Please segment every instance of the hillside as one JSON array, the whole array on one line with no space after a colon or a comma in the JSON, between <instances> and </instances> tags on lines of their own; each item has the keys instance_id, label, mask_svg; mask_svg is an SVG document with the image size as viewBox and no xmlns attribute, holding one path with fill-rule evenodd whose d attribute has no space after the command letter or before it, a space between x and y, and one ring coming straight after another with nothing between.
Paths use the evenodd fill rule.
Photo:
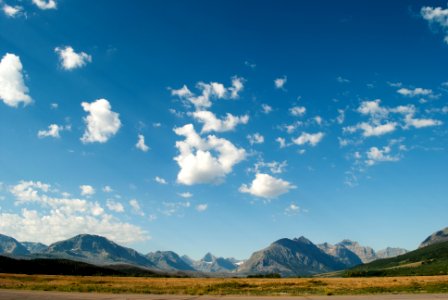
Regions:
<instances>
[{"instance_id":1,"label":"hillside","mask_svg":"<svg viewBox=\"0 0 448 300\"><path fill-rule=\"evenodd\" d=\"M445 228L434 233L425 239L419 246L419 248L421 248L438 243L448 241L448 227Z\"/></svg>"},{"instance_id":2,"label":"hillside","mask_svg":"<svg viewBox=\"0 0 448 300\"><path fill-rule=\"evenodd\" d=\"M365 276L399 276L422 275L443 275L448 274L448 242L441 242L421 248L393 258L383 259L377 260L367 264L358 266L354 268L344 272L344 276L354 277Z\"/></svg>"}]
</instances>

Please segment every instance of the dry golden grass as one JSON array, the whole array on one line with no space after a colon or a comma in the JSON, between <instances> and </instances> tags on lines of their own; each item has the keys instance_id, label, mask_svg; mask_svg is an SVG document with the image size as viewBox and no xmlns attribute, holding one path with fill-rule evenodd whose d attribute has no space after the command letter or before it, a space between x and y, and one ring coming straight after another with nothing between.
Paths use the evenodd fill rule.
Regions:
<instances>
[{"instance_id":1,"label":"dry golden grass","mask_svg":"<svg viewBox=\"0 0 448 300\"><path fill-rule=\"evenodd\" d=\"M314 295L388 293L448 293L448 276L405 277L357 278L321 278L317 279L305 278L289 279L225 278L157 278L123 277L70 276L69 276L0 274L0 288L13 289L59 291L130 293L171 294L206 295Z\"/></svg>"}]
</instances>

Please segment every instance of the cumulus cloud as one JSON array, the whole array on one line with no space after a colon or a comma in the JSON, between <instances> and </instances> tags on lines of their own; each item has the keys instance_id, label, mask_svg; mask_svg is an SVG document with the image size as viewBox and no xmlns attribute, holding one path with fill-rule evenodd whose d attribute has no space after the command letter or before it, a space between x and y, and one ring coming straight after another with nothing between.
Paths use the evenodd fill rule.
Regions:
<instances>
[{"instance_id":1,"label":"cumulus cloud","mask_svg":"<svg viewBox=\"0 0 448 300\"><path fill-rule=\"evenodd\" d=\"M300 207L294 203L292 203L284 210L285 215L292 216L299 214L302 211Z\"/></svg>"},{"instance_id":2,"label":"cumulus cloud","mask_svg":"<svg viewBox=\"0 0 448 300\"><path fill-rule=\"evenodd\" d=\"M24 82L23 75L23 68L20 59L17 55L13 54L7 53L0 62L0 99L7 105L13 107L17 107L21 102L24 105L30 104L32 100L28 93L28 89Z\"/></svg>"},{"instance_id":3,"label":"cumulus cloud","mask_svg":"<svg viewBox=\"0 0 448 300\"><path fill-rule=\"evenodd\" d=\"M375 136L379 136L390 133L396 130L397 124L396 122L391 122L383 124L377 125L372 125L368 123L364 122L363 122L353 126L349 126L344 128L344 132L348 132L352 133L358 130L362 131L363 136L368 137Z\"/></svg>"},{"instance_id":4,"label":"cumulus cloud","mask_svg":"<svg viewBox=\"0 0 448 300\"><path fill-rule=\"evenodd\" d=\"M448 44L448 9L444 9L440 7L422 7L420 13L423 18L424 19L429 22L429 24L433 26L437 26L441 28L445 35L444 41Z\"/></svg>"},{"instance_id":5,"label":"cumulus cloud","mask_svg":"<svg viewBox=\"0 0 448 300\"><path fill-rule=\"evenodd\" d=\"M279 144L280 149L281 148L285 148L287 145L286 146L286 142L285 138L279 137L277 137L276 140Z\"/></svg>"},{"instance_id":6,"label":"cumulus cloud","mask_svg":"<svg viewBox=\"0 0 448 300\"><path fill-rule=\"evenodd\" d=\"M200 89L201 93L199 96L191 92L189 88L185 85L179 89L172 89L171 94L178 97L186 102L191 104L198 110L203 110L204 108L208 108L212 106L212 100L217 99L235 99L239 98L239 94L244 88L244 78L236 76L231 78L231 86L226 88L222 83L214 82L206 83L202 82L198 82L196 86L199 91Z\"/></svg>"},{"instance_id":7,"label":"cumulus cloud","mask_svg":"<svg viewBox=\"0 0 448 300\"><path fill-rule=\"evenodd\" d=\"M104 99L99 99L91 103L82 102L82 106L84 111L88 112L88 116L83 119L87 127L81 139L82 143L92 143L96 142L103 143L107 142L111 137L117 133L121 126L121 122L119 118L119 114L111 110L111 106L108 100Z\"/></svg>"},{"instance_id":8,"label":"cumulus cloud","mask_svg":"<svg viewBox=\"0 0 448 300\"><path fill-rule=\"evenodd\" d=\"M273 110L271 106L267 104L262 104L262 112L265 114L269 114Z\"/></svg>"},{"instance_id":9,"label":"cumulus cloud","mask_svg":"<svg viewBox=\"0 0 448 300\"><path fill-rule=\"evenodd\" d=\"M225 119L218 119L215 114L209 111L197 111L192 113L192 116L199 122L204 124L201 133L214 131L217 132L222 132L231 131L235 129L238 124L247 124L249 120L249 116L247 115L239 116L235 116L227 112Z\"/></svg>"},{"instance_id":10,"label":"cumulus cloud","mask_svg":"<svg viewBox=\"0 0 448 300\"><path fill-rule=\"evenodd\" d=\"M178 193L179 196L183 198L189 198L193 197L193 194L189 192L185 192L181 193Z\"/></svg>"},{"instance_id":11,"label":"cumulus cloud","mask_svg":"<svg viewBox=\"0 0 448 300\"><path fill-rule=\"evenodd\" d=\"M59 57L61 67L66 70L72 70L78 68L80 68L84 66L92 61L92 57L86 53L82 52L76 53L72 47L71 46L67 46L65 47L56 47L55 50Z\"/></svg>"},{"instance_id":12,"label":"cumulus cloud","mask_svg":"<svg viewBox=\"0 0 448 300\"><path fill-rule=\"evenodd\" d=\"M55 9L57 8L57 4L55 0L32 0L32 1L39 9L44 10Z\"/></svg>"},{"instance_id":13,"label":"cumulus cloud","mask_svg":"<svg viewBox=\"0 0 448 300\"><path fill-rule=\"evenodd\" d=\"M23 12L23 7L17 5L15 6L11 6L7 4L3 4L2 9L5 15L12 18L16 17L22 14ZM1 1L0 3L1 5Z\"/></svg>"},{"instance_id":14,"label":"cumulus cloud","mask_svg":"<svg viewBox=\"0 0 448 300\"><path fill-rule=\"evenodd\" d=\"M108 209L115 212L120 213L124 212L124 206L119 202L118 202L111 200L107 200L106 207L107 205Z\"/></svg>"},{"instance_id":15,"label":"cumulus cloud","mask_svg":"<svg viewBox=\"0 0 448 300\"><path fill-rule=\"evenodd\" d=\"M106 213L99 203L76 198L62 197L55 195L56 191L48 184L37 181L22 181L8 189L15 198L15 205L23 208L20 213L6 212L0 213L0 232L13 236L20 240L43 242L49 244L61 240L66 239L81 233L86 233L102 235L120 243L127 243L147 240L149 237L147 232L136 226L131 224L122 222L118 219ZM25 206L31 205L32 209ZM64 196L68 193L60 193ZM35 208L39 206L39 211Z\"/></svg>"},{"instance_id":16,"label":"cumulus cloud","mask_svg":"<svg viewBox=\"0 0 448 300\"><path fill-rule=\"evenodd\" d=\"M283 172L287 165L287 161L286 160L282 162L273 161L271 162L258 161L260 162L255 163L253 170L251 169L248 171L252 171L258 174L263 172L261 171L265 168L269 169L271 173L276 174L284 173Z\"/></svg>"},{"instance_id":17,"label":"cumulus cloud","mask_svg":"<svg viewBox=\"0 0 448 300\"><path fill-rule=\"evenodd\" d=\"M324 135L324 133L320 132L314 134L306 133L308 132L303 132L300 136L295 139L292 140L294 144L301 145L308 144L314 147L315 146L323 139Z\"/></svg>"},{"instance_id":18,"label":"cumulus cloud","mask_svg":"<svg viewBox=\"0 0 448 300\"><path fill-rule=\"evenodd\" d=\"M50 124L47 130L39 130L37 134L38 137L40 138L51 137L56 138L60 138L60 132L66 130L70 130L70 126L65 126L54 124Z\"/></svg>"},{"instance_id":19,"label":"cumulus cloud","mask_svg":"<svg viewBox=\"0 0 448 300\"><path fill-rule=\"evenodd\" d=\"M141 209L139 202L138 203L137 199L132 199L129 201L129 205L131 206L133 212L138 215L140 216L144 216L145 215L143 211Z\"/></svg>"},{"instance_id":20,"label":"cumulus cloud","mask_svg":"<svg viewBox=\"0 0 448 300\"><path fill-rule=\"evenodd\" d=\"M196 210L199 212L203 212L207 210L208 208L208 204L199 204L196 206Z\"/></svg>"},{"instance_id":21,"label":"cumulus cloud","mask_svg":"<svg viewBox=\"0 0 448 300\"><path fill-rule=\"evenodd\" d=\"M306 112L306 108L304 107L296 106L294 107L293 107L289 109L290 113L294 116L303 116Z\"/></svg>"},{"instance_id":22,"label":"cumulus cloud","mask_svg":"<svg viewBox=\"0 0 448 300\"><path fill-rule=\"evenodd\" d=\"M430 89L419 88L411 89L405 88L401 88L396 92L404 96L411 97L418 97L432 95L433 93L434 92Z\"/></svg>"},{"instance_id":23,"label":"cumulus cloud","mask_svg":"<svg viewBox=\"0 0 448 300\"><path fill-rule=\"evenodd\" d=\"M175 133L180 136L184 136L185 140L176 142L176 147L180 153L173 159L178 163L180 170L177 177L177 181L182 184L189 185L204 183L218 183L222 181L227 174L231 172L234 166L245 158L246 154L245 150L237 147L228 140L211 135L207 136L207 139L202 139L196 132L192 124L188 124L184 126L174 129Z\"/></svg>"},{"instance_id":24,"label":"cumulus cloud","mask_svg":"<svg viewBox=\"0 0 448 300\"><path fill-rule=\"evenodd\" d=\"M90 196L94 195L96 191L95 190L92 186L88 185L82 185L79 187L81 191L81 195L86 196Z\"/></svg>"},{"instance_id":25,"label":"cumulus cloud","mask_svg":"<svg viewBox=\"0 0 448 300\"><path fill-rule=\"evenodd\" d=\"M367 156L366 164L370 166L371 166L379 162L392 162L397 161L401 158L398 156L393 156L391 153L391 148L390 146L386 146L381 149L380 149L376 147L371 147L367 153L366 152Z\"/></svg>"},{"instance_id":26,"label":"cumulus cloud","mask_svg":"<svg viewBox=\"0 0 448 300\"><path fill-rule=\"evenodd\" d=\"M261 134L257 133L255 133L251 135L247 135L247 139L248 139L250 144L252 145L256 144L260 144L264 143L264 138Z\"/></svg>"},{"instance_id":27,"label":"cumulus cloud","mask_svg":"<svg viewBox=\"0 0 448 300\"><path fill-rule=\"evenodd\" d=\"M165 185L167 184L167 182L164 178L157 176L153 179L157 182L157 183Z\"/></svg>"},{"instance_id":28,"label":"cumulus cloud","mask_svg":"<svg viewBox=\"0 0 448 300\"><path fill-rule=\"evenodd\" d=\"M439 126L443 124L443 122L442 121L430 118L414 118L413 114L409 114L405 116L406 127L424 128L425 127Z\"/></svg>"},{"instance_id":29,"label":"cumulus cloud","mask_svg":"<svg viewBox=\"0 0 448 300\"><path fill-rule=\"evenodd\" d=\"M283 89L287 81L287 77L286 76L282 76L284 77L277 78L274 80L274 84L277 89Z\"/></svg>"},{"instance_id":30,"label":"cumulus cloud","mask_svg":"<svg viewBox=\"0 0 448 300\"><path fill-rule=\"evenodd\" d=\"M270 175L262 173L257 173L255 177L249 187L245 184L241 185L239 191L243 193L247 193L259 197L269 199L275 198L288 192L293 189L297 187L293 185L290 182L270 176Z\"/></svg>"},{"instance_id":31,"label":"cumulus cloud","mask_svg":"<svg viewBox=\"0 0 448 300\"><path fill-rule=\"evenodd\" d=\"M146 152L150 150L149 145L148 147L145 143L145 137L141 134L138 135L138 140L135 146L138 149L144 152Z\"/></svg>"}]
</instances>

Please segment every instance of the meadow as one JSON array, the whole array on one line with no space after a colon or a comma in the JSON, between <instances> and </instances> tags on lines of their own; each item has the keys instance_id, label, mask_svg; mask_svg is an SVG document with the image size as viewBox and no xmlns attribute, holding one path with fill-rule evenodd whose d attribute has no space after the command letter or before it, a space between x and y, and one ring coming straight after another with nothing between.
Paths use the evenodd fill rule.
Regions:
<instances>
[{"instance_id":1,"label":"meadow","mask_svg":"<svg viewBox=\"0 0 448 300\"><path fill-rule=\"evenodd\" d=\"M383 277L363 278L282 278L278 279L244 278L153 278L131 277L93 276L27 275L8 274L0 274L0 288L5 289L39 290L48 291L83 292L166 294L191 295L240 295L263 296L331 295L345 295L389 293L448 293L448 276Z\"/></svg>"}]
</instances>

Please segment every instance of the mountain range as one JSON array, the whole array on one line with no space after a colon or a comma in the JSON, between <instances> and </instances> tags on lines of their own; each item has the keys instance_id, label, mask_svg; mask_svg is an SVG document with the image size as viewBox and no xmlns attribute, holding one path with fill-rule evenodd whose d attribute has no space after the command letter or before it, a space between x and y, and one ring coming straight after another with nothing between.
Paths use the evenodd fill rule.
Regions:
<instances>
[{"instance_id":1,"label":"mountain range","mask_svg":"<svg viewBox=\"0 0 448 300\"><path fill-rule=\"evenodd\" d=\"M133 273L135 268L148 272L180 272L181 276L239 276L279 274L284 277L291 276L306 276L349 269L358 266L362 266L398 256L408 255L407 250L399 248L388 248L376 252L371 248L349 240L344 240L334 245L329 243L315 244L303 236L298 238L291 239L285 238L277 240L267 247L253 253L250 258L244 261L231 258L217 257L209 253L199 260L195 260L185 255L181 256L171 251L158 251L149 253L145 255L134 250L117 244L102 236L86 234L81 234L66 240L60 241L47 246L40 243L20 242L11 237L0 234L0 255L27 260L44 259L79 261L85 263L114 269L131 268ZM420 247L425 248L432 245L442 243L448 240L448 227L431 235L422 242Z\"/></svg>"}]
</instances>

